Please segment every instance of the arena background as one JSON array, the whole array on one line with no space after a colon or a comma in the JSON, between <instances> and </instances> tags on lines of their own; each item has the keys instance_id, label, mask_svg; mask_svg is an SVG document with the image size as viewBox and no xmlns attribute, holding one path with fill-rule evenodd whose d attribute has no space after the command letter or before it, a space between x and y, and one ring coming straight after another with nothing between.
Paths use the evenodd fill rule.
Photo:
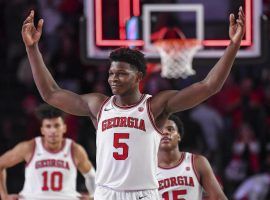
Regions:
<instances>
[{"instance_id":1,"label":"arena background","mask_svg":"<svg viewBox=\"0 0 270 200\"><path fill-rule=\"evenodd\" d=\"M93 59L87 53L88 46L87 17L83 0L5 0L0 2L0 69L1 73L0 134L0 150L1 154L21 141L29 139L39 135L39 125L34 115L34 110L42 101L33 80L24 45L21 38L21 29L22 23L31 9L36 10L36 19L44 18L45 22L42 39L39 45L47 65L60 86L78 93L99 92L111 95L107 82L107 70L109 66L105 56L97 60ZM190 110L178 114L184 122L186 134L180 147L184 150L203 154L209 159L217 177L222 185L229 200L242 182L255 175L260 175L270 171L270 63L268 50L270 42L269 21L261 19L260 36L260 55L253 58L245 57L237 59L232 71L221 92L217 94L199 106ZM197 74L186 79L163 79L158 72L150 73L146 81L143 92L154 94L165 89L181 89L203 78L211 69L216 58L209 53L207 58L195 58L194 67ZM88 118L67 115L68 132L67 136L77 141L85 147L91 160L95 163L95 130ZM216 7L217 12L208 13L205 18L205 23L217 29L218 21L222 22L220 32L227 38L227 12L220 10L226 6L227 11L233 8L232 12L237 13L237 7L246 2L238 0L219 1L220 5ZM24 163L8 170L8 189L10 193L16 193L21 190L24 179ZM109 26L113 21L105 21L104 37L113 38L119 37L119 27ZM103 0L103 5L108 6L104 18L114 16L120 1ZM261 17L265 18L270 15L270 0L263 0L261 8ZM82 177L78 178L78 190L84 192L85 188ZM105 52L115 47L107 45L103 47L96 47ZM161 1L144 0L143 3L161 3ZM177 3L176 0L163 0L162 3ZM187 29L187 35L192 35L192 26ZM224 50L224 47L214 47L214 49ZM244 51L251 49L248 47L241 47ZM214 1L210 1L205 3L205 7ZM216 25L211 19L217 19ZM160 24L155 20L156 26L165 24ZM238 150L244 146L244 151ZM254 36L255 30L250 33ZM255 44L254 40L251 45Z\"/></svg>"}]
</instances>

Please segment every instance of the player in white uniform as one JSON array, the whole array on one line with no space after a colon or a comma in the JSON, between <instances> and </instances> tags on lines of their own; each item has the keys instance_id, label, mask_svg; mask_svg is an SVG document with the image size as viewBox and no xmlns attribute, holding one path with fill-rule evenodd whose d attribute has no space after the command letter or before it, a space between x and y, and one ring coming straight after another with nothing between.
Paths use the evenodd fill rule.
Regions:
<instances>
[{"instance_id":1,"label":"player in white uniform","mask_svg":"<svg viewBox=\"0 0 270 200\"><path fill-rule=\"evenodd\" d=\"M38 43L42 33L43 19L39 20L36 28L34 24L34 12L33 10L24 22L22 28L22 35L30 63L34 79L38 89L43 99L48 103L69 113L80 116L89 116L97 129L97 174L96 178L98 186L95 195L95 200L131 200L140 199L144 200L151 199L155 200L159 198L157 190L158 186L157 181L153 180L156 172L154 166L157 165L156 158L158 131L153 128L161 129L169 115L192 107L202 102L210 96L220 90L230 71L237 52L244 34L245 26L245 17L241 7L240 7L237 21L232 13L230 16L230 27L229 34L231 41L222 57L209 73L205 79L186 88L180 91L170 90L162 92L151 98L142 94L139 90L139 84L146 72L146 61L143 54L137 50L133 50L128 48L120 48L113 51L110 55L111 63L109 73L108 81L114 96L109 101L106 95L98 93L91 93L83 95L79 95L59 87L46 67L38 47ZM111 111L111 114L104 114ZM111 103L113 98L114 104ZM102 107L105 102L106 106ZM148 124L150 120L152 124ZM137 108L139 112L135 111Z\"/></svg>"},{"instance_id":2,"label":"player in white uniform","mask_svg":"<svg viewBox=\"0 0 270 200\"><path fill-rule=\"evenodd\" d=\"M31 140L20 143L0 157L0 169L2 174L5 169L13 166L23 161L26 161L25 176L25 180L23 189L19 195L9 195L5 187L5 182L4 178L0 178L0 192L2 200L22 198L28 200L61 200L75 200L82 196L76 191L77 168L85 177L86 185L89 192L93 197L95 186L95 171L83 147L71 140L63 137L66 132L66 127L63 116L64 115L62 111L45 104L39 107L37 114L41 123L41 131L42 137L37 137ZM86 196L85 199L89 199Z\"/></svg>"},{"instance_id":3,"label":"player in white uniform","mask_svg":"<svg viewBox=\"0 0 270 200\"><path fill-rule=\"evenodd\" d=\"M163 129L163 136L161 140L158 155L158 161L159 165L157 174L159 185L159 191L161 195L163 200L203 200L203 191L205 191L208 199L215 200L227 200L216 179L210 165L208 161L204 156L192 154L187 152L180 152L178 144L183 136L184 132L184 128L182 123L180 119L175 115L171 115L168 120L167 120Z\"/></svg>"},{"instance_id":4,"label":"player in white uniform","mask_svg":"<svg viewBox=\"0 0 270 200\"><path fill-rule=\"evenodd\" d=\"M144 199L150 199L149 196L155 195L155 198L159 198L156 190L157 186L157 181L155 175L157 168L157 154L161 136L152 121L149 104L150 95L142 95L141 99L136 104L126 107L121 107L115 103L115 96L108 99L103 106L99 114L99 120L97 132L97 146L102 147L97 149L97 166L98 170L97 175L96 182L99 187L96 192L96 196L102 196L106 188L110 188L116 191L127 191L146 190L140 193L130 194L130 196L134 195L134 200L147 195L149 197ZM116 194L114 199L130 199L126 195ZM112 148L112 140L113 144L114 148ZM139 144L140 148L136 148Z\"/></svg>"}]
</instances>

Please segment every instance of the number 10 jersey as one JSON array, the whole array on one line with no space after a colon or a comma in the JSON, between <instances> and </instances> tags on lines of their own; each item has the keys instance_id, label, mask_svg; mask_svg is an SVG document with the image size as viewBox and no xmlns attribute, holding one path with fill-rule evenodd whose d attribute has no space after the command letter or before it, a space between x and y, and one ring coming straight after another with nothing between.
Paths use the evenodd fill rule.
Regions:
<instances>
[{"instance_id":1,"label":"number 10 jersey","mask_svg":"<svg viewBox=\"0 0 270 200\"><path fill-rule=\"evenodd\" d=\"M51 152L44 147L40 136L35 139L35 149L33 153L32 158L28 163L25 169L25 180L23 189L20 194L27 200L50 200L48 199L57 200L76 200L80 198L80 194L76 192L76 187L77 169L73 160L72 155L72 140L68 139L64 139L64 143L62 149L57 152Z\"/></svg>"}]
</instances>

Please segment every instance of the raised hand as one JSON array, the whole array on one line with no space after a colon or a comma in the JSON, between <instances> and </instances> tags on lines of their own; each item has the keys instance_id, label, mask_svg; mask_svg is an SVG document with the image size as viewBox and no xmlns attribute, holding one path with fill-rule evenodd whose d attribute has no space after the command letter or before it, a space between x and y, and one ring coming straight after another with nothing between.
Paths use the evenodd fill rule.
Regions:
<instances>
[{"instance_id":1,"label":"raised hand","mask_svg":"<svg viewBox=\"0 0 270 200\"><path fill-rule=\"evenodd\" d=\"M29 15L26 19L23 24L21 33L22 35L23 40L25 44L25 46L30 47L38 43L40 39L42 32L43 23L43 19L40 19L38 22L37 28L36 26L35 28L34 21L34 11L32 10Z\"/></svg>"},{"instance_id":2,"label":"raised hand","mask_svg":"<svg viewBox=\"0 0 270 200\"><path fill-rule=\"evenodd\" d=\"M234 15L235 14L230 14L230 23L229 32L229 36L232 42L236 44L240 44L245 32L246 27L245 22L245 14L244 14L242 6L239 9L238 14L238 18L236 19Z\"/></svg>"}]
</instances>

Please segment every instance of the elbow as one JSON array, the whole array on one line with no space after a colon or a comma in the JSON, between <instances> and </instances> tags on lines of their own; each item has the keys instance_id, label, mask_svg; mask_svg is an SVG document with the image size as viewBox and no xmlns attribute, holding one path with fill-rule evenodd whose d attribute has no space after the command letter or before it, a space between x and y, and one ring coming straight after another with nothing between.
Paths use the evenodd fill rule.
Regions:
<instances>
[{"instance_id":1,"label":"elbow","mask_svg":"<svg viewBox=\"0 0 270 200\"><path fill-rule=\"evenodd\" d=\"M206 82L204 83L205 85L205 89L209 95L210 96L211 96L221 91L222 87L222 85L215 84L210 82Z\"/></svg>"},{"instance_id":2,"label":"elbow","mask_svg":"<svg viewBox=\"0 0 270 200\"><path fill-rule=\"evenodd\" d=\"M55 92L56 92L60 89L57 85L56 87L53 87L49 90L48 90L41 92L40 90L40 94L43 100L44 101L49 104L52 104L50 103L52 100Z\"/></svg>"},{"instance_id":3,"label":"elbow","mask_svg":"<svg viewBox=\"0 0 270 200\"><path fill-rule=\"evenodd\" d=\"M49 104L51 97L50 92L49 94L45 93L47 94L42 93L44 94L41 93L41 96L43 100L44 101Z\"/></svg>"}]
</instances>

